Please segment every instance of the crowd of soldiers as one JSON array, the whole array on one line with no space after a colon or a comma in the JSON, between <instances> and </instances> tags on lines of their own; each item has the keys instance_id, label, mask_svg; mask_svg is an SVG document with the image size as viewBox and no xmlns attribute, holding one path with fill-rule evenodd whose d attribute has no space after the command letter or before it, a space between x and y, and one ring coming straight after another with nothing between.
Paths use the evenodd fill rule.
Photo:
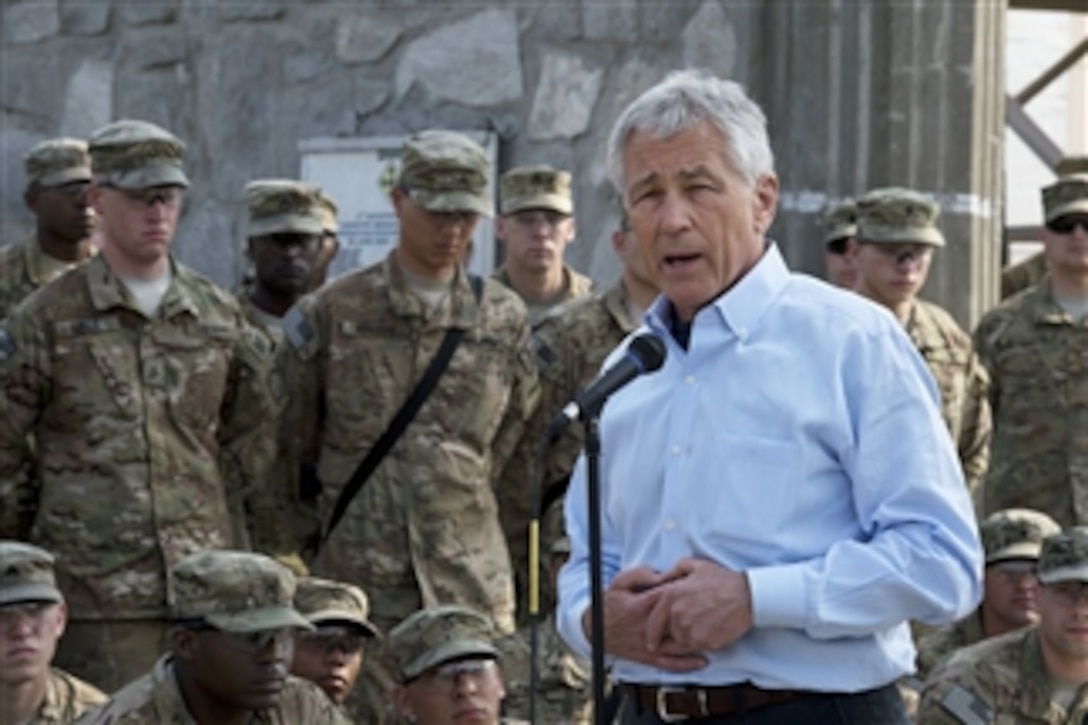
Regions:
<instances>
[{"instance_id":1,"label":"crowd of soldiers","mask_svg":"<svg viewBox=\"0 0 1088 725\"><path fill-rule=\"evenodd\" d=\"M147 121L122 120L96 131L87 142L61 138L40 143L26 156L26 203L37 219L34 234L0 253L0 684L0 723L249 722L451 723L450 712L487 724L536 713L539 723L590 721L589 668L562 643L546 615L536 662L529 651L529 532L536 513L529 483L537 476L544 503L543 613L555 602L555 573L568 553L559 508L582 441L579 426L567 428L539 462L536 447L552 416L596 375L606 355L636 328L658 292L624 216L611 237L622 275L602 291L563 261L576 234L571 175L546 166L515 167L500 177L496 231L505 251L503 265L488 280L469 275L464 265L479 216L493 215L487 153L460 133L427 131L407 136L390 198L399 223L398 244L384 261L325 283L337 247L337 204L315 185L288 179L255 179L243 189L248 219L245 249L253 274L232 294L175 260L170 249L189 182L180 139ZM826 215L828 278L885 307L902 323L930 368L978 511L986 554L985 600L969 619L919 636L919 677L912 684L921 722L1072 721L1088 712L1088 597L1088 511L1079 461L1088 448L1085 323L1088 312L1088 176L1070 168L1043 193L1045 251L1022 288L985 316L971 337L941 308L918 298L935 251L946 244L934 200L908 188L876 188Z\"/></svg>"}]
</instances>

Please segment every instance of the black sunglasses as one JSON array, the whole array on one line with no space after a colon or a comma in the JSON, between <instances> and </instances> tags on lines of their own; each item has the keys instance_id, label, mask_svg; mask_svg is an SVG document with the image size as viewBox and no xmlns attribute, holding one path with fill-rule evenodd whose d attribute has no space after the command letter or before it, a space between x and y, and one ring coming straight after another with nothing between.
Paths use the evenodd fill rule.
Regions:
<instances>
[{"instance_id":1,"label":"black sunglasses","mask_svg":"<svg viewBox=\"0 0 1088 725\"><path fill-rule=\"evenodd\" d=\"M1073 232L1078 225L1084 232L1088 232L1088 216L1062 216L1051 221L1046 224L1047 229L1057 234L1069 234Z\"/></svg>"}]
</instances>

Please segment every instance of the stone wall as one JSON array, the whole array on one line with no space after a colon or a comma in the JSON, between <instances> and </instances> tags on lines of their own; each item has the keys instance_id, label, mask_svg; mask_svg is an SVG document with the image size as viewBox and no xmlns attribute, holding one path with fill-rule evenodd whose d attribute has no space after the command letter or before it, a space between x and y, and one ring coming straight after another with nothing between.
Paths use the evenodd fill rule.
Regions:
<instances>
[{"instance_id":1,"label":"stone wall","mask_svg":"<svg viewBox=\"0 0 1088 725\"><path fill-rule=\"evenodd\" d=\"M146 118L172 130L188 142L187 166L194 182L178 242L178 257L227 285L237 277L242 226L241 189L249 178L299 174L298 141L304 138L400 134L429 127L494 130L501 138L499 167L542 161L574 172L580 241L568 253L572 262L604 283L618 270L607 239L618 215L604 165L604 143L616 114L635 96L676 67L700 66L741 81L767 109L785 191L782 219L775 229L794 265L818 272L820 256L815 220L824 203L877 184L917 182L924 189L959 204L954 214L992 214L990 181L980 196L972 176L977 112L972 74L979 67L976 16L962 0L935 0L922 6L878 0L796 0L768 3L709 0L466 0L341 0L337 2L269 0L5 0L0 51L0 233L5 241L18 239L31 223L21 204L23 152L41 138L62 134L82 136L116 117ZM934 159L922 153L920 133L948 132L938 145L948 159ZM958 298L952 311L969 319L976 305ZM970 289L958 276L933 289L935 299L945 297L945 284ZM984 259L982 273L994 274L997 264ZM969 256L980 242L972 238L963 240ZM913 28L907 39L892 28Z\"/></svg>"}]
</instances>

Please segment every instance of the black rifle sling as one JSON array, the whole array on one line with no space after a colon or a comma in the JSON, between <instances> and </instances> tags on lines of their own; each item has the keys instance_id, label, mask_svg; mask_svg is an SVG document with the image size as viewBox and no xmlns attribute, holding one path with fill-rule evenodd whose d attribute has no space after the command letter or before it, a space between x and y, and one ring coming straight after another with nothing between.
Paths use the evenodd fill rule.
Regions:
<instances>
[{"instance_id":1,"label":"black rifle sling","mask_svg":"<svg viewBox=\"0 0 1088 725\"><path fill-rule=\"evenodd\" d=\"M462 328L452 328L447 331L439 348L418 384L393 418L387 428L353 473L337 500L321 543L328 539L350 505L370 476L401 436L433 391L448 365L465 332ZM478 304L482 297L483 279L475 275L470 275L469 280Z\"/></svg>"}]
</instances>

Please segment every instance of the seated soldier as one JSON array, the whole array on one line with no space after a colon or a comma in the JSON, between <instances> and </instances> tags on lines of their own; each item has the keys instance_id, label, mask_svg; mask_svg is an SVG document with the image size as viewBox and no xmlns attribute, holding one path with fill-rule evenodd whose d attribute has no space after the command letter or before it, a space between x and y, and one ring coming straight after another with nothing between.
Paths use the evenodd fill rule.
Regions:
<instances>
[{"instance_id":1,"label":"seated soldier","mask_svg":"<svg viewBox=\"0 0 1088 725\"><path fill-rule=\"evenodd\" d=\"M107 697L96 688L61 670L50 667L57 643L66 628L67 607L56 585L53 565L54 557L45 550L21 542L0 541L0 725L70 723L85 711L105 701Z\"/></svg>"},{"instance_id":2,"label":"seated soldier","mask_svg":"<svg viewBox=\"0 0 1088 725\"><path fill-rule=\"evenodd\" d=\"M312 683L289 675L295 631L313 628L293 607L295 577L286 567L263 555L237 551L204 551L186 557L173 568L171 581L173 589L171 651L158 660L152 671L113 694L107 703L80 721L87 724L192 723L199 725L240 725L253 722L295 723L340 725L347 722L332 702Z\"/></svg>"},{"instance_id":3,"label":"seated soldier","mask_svg":"<svg viewBox=\"0 0 1088 725\"><path fill-rule=\"evenodd\" d=\"M494 632L488 619L476 611L456 605L446 605L415 612L392 629L388 636L388 647L396 662L400 683L393 693L398 714L418 725L450 725L470 722L476 725L521 722L499 717L506 689L498 662L499 653L494 644Z\"/></svg>"},{"instance_id":4,"label":"seated soldier","mask_svg":"<svg viewBox=\"0 0 1088 725\"><path fill-rule=\"evenodd\" d=\"M1084 723L1088 717L1088 545L1088 527L1076 527L1044 539L1038 563L1038 578L1041 585L1038 625L982 641L957 652L931 675L923 689L918 721L927 725L1005 723Z\"/></svg>"},{"instance_id":5,"label":"seated soldier","mask_svg":"<svg viewBox=\"0 0 1088 725\"><path fill-rule=\"evenodd\" d=\"M921 639L918 644L918 678L925 679L933 669L960 649L977 642L1037 623L1039 586L1036 570L1042 539L1060 532L1058 524L1046 514L1029 509L1009 509L991 514L979 526L985 553L984 596L979 608L966 618L937 629Z\"/></svg>"},{"instance_id":6,"label":"seated soldier","mask_svg":"<svg viewBox=\"0 0 1088 725\"><path fill-rule=\"evenodd\" d=\"M354 687L364 661L364 641L380 636L377 628L368 620L369 604L366 594L357 586L313 577L299 579L294 601L296 609L316 628L312 631L301 631L296 634L292 674L310 680L319 686L335 704L343 706Z\"/></svg>"}]
</instances>

